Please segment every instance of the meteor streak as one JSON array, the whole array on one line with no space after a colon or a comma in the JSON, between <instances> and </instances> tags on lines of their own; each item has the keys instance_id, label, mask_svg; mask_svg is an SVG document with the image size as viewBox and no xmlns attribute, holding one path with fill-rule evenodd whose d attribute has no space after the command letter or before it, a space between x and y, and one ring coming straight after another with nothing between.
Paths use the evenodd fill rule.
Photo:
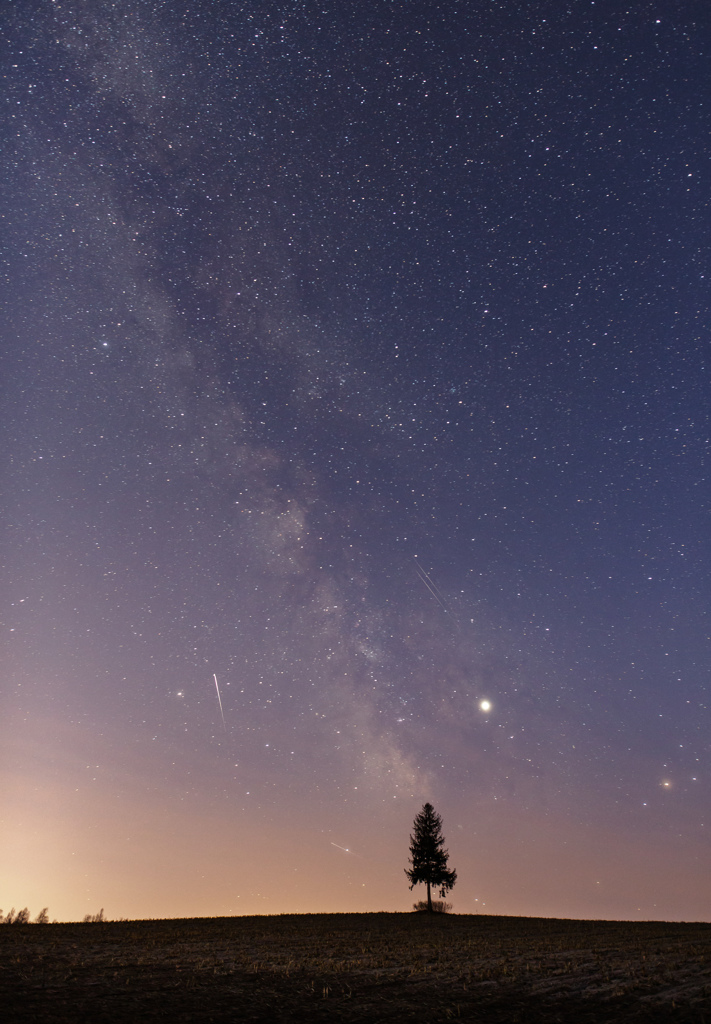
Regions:
<instances>
[{"instance_id":1,"label":"meteor streak","mask_svg":"<svg viewBox=\"0 0 711 1024\"><path fill-rule=\"evenodd\" d=\"M219 687L217 677L213 672L213 676L215 683L216 689L223 725L226 732L226 724L224 716L223 709Z\"/></svg>"},{"instance_id":2,"label":"meteor streak","mask_svg":"<svg viewBox=\"0 0 711 1024\"><path fill-rule=\"evenodd\" d=\"M341 850L348 853L350 852L350 850L341 846L338 844L331 842L331 846L332 845Z\"/></svg>"}]
</instances>

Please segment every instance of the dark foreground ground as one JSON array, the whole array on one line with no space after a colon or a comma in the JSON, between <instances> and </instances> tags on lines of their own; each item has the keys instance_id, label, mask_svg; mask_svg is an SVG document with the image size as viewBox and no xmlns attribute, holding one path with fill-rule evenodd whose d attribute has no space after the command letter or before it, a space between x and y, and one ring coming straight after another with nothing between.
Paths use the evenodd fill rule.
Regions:
<instances>
[{"instance_id":1,"label":"dark foreground ground","mask_svg":"<svg viewBox=\"0 0 711 1024\"><path fill-rule=\"evenodd\" d=\"M21 1022L132 1022L324 1022L440 1022L461 1020L494 1024L587 1024L591 1022L637 1022L647 1024L711 1024L711 924L619 923L477 916L398 914L346 915L309 915L80 924L9 926L0 928L0 1016L6 1024Z\"/></svg>"}]
</instances>

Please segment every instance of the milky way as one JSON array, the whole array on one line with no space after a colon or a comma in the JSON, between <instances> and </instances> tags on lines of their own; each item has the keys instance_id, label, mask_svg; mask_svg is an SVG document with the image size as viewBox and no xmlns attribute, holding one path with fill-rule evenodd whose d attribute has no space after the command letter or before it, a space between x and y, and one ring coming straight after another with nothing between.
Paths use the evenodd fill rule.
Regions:
<instances>
[{"instance_id":1,"label":"milky way","mask_svg":"<svg viewBox=\"0 0 711 1024\"><path fill-rule=\"evenodd\" d=\"M3 834L0 901L74 919L105 905L107 916L166 916L321 910L408 910L413 901L403 874L412 820L426 799L440 812L458 883L451 896L456 910L565 916L699 919L711 913L708 855L709 484L708 111L702 88L710 22L704 5L504 3L96 3L29 0L6 14L2 190L3 598Z\"/></svg>"}]
</instances>

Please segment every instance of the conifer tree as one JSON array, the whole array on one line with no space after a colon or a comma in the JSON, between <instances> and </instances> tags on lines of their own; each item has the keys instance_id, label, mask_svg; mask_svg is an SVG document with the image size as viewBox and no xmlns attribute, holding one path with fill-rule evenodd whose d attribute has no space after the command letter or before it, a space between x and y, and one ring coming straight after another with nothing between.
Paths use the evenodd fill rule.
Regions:
<instances>
[{"instance_id":1,"label":"conifer tree","mask_svg":"<svg viewBox=\"0 0 711 1024\"><path fill-rule=\"evenodd\" d=\"M430 803L426 803L414 820L413 833L410 837L410 862L413 867L404 870L410 882L410 890L418 883L425 883L427 887L427 899L428 911L432 912L431 886L439 886L442 897L454 886L457 877L456 870L447 870L448 852L444 847L444 839L442 835L442 820Z\"/></svg>"}]
</instances>

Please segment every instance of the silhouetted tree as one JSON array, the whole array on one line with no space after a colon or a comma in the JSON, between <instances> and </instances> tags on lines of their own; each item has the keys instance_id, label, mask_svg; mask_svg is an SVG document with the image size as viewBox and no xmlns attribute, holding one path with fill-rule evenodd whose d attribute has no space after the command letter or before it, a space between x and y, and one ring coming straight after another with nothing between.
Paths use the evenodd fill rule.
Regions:
<instances>
[{"instance_id":1,"label":"silhouetted tree","mask_svg":"<svg viewBox=\"0 0 711 1024\"><path fill-rule=\"evenodd\" d=\"M45 924L49 923L48 912L48 908L46 907L40 911L35 919L34 924Z\"/></svg>"},{"instance_id":2,"label":"silhouetted tree","mask_svg":"<svg viewBox=\"0 0 711 1024\"><path fill-rule=\"evenodd\" d=\"M28 924L30 920L30 914L29 909L26 907L16 913L17 914L14 919L13 924Z\"/></svg>"},{"instance_id":3,"label":"silhouetted tree","mask_svg":"<svg viewBox=\"0 0 711 1024\"><path fill-rule=\"evenodd\" d=\"M426 803L414 821L414 831L410 838L410 857L411 869L404 869L410 883L410 890L418 883L425 883L427 887L427 911L432 912L431 886L439 887L442 898L454 886L457 877L456 870L447 870L448 852L444 847L444 839L442 835L442 820L430 803Z\"/></svg>"}]
</instances>

